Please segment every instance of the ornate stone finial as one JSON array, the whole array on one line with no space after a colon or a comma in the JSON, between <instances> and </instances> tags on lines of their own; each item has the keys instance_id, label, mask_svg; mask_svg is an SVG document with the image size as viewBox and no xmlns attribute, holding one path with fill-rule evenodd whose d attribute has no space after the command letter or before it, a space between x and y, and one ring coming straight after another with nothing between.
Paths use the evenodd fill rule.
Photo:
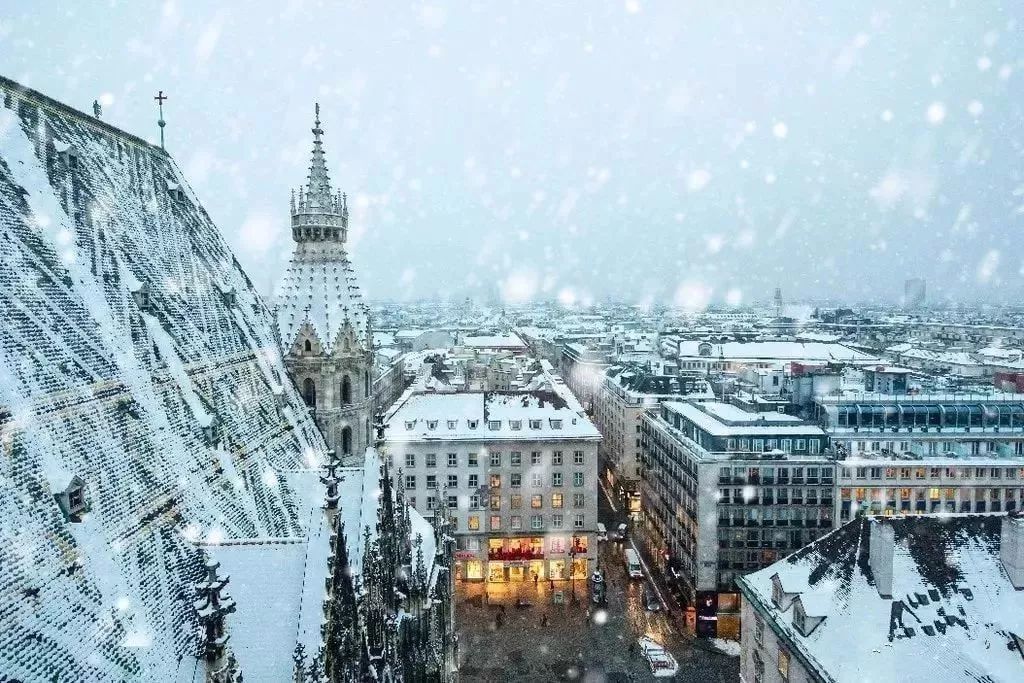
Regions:
<instances>
[{"instance_id":1,"label":"ornate stone finial","mask_svg":"<svg viewBox=\"0 0 1024 683\"><path fill-rule=\"evenodd\" d=\"M102 107L98 101L99 100L94 100L93 105L94 116L98 119L101 118L102 112Z\"/></svg>"}]
</instances>

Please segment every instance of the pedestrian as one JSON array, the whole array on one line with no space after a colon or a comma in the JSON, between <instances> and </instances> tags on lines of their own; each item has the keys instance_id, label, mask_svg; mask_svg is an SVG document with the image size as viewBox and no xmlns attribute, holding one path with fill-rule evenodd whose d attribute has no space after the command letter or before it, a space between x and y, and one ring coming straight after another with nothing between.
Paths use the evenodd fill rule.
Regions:
<instances>
[{"instance_id":1,"label":"pedestrian","mask_svg":"<svg viewBox=\"0 0 1024 683\"><path fill-rule=\"evenodd\" d=\"M537 588L539 584L539 574L535 572L534 574L534 578L535 588Z\"/></svg>"},{"instance_id":2,"label":"pedestrian","mask_svg":"<svg viewBox=\"0 0 1024 683\"><path fill-rule=\"evenodd\" d=\"M541 626L543 627L547 627L549 622L548 617L546 613L543 613L541 619Z\"/></svg>"}]
</instances>

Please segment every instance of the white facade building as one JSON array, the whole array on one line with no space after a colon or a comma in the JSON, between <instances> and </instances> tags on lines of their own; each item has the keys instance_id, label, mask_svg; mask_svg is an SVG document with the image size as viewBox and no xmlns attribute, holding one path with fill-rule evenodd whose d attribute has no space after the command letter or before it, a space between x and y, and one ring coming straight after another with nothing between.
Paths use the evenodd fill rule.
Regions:
<instances>
[{"instance_id":1,"label":"white facade building","mask_svg":"<svg viewBox=\"0 0 1024 683\"><path fill-rule=\"evenodd\" d=\"M438 506L446 505L456 524L457 579L498 583L531 580L585 580L596 563L597 488L599 432L587 418L577 400L558 383L552 391L411 393L394 407L388 417L387 449L408 502L429 518Z\"/></svg>"}]
</instances>

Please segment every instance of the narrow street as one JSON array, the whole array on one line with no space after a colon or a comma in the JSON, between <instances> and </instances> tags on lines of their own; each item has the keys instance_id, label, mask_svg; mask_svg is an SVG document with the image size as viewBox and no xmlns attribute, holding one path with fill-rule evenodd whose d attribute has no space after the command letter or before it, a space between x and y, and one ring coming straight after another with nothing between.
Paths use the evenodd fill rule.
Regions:
<instances>
[{"instance_id":1,"label":"narrow street","mask_svg":"<svg viewBox=\"0 0 1024 683\"><path fill-rule=\"evenodd\" d=\"M575 589L581 598L578 604L552 605L548 582L513 584L460 583L457 588L456 605L460 643L460 679L467 681L653 681L646 660L629 649L639 635L649 635L664 645L680 663L676 681L731 682L738 680L738 659L719 653L679 632L664 610L652 611L645 610L643 594L648 580L629 580L625 569L622 543L608 542L600 544L600 564L608 582L607 605L598 608L588 601L589 586L578 580ZM611 531L622 520L601 493L599 511L600 518ZM562 581L554 586L569 595L573 586ZM519 598L531 603L528 607L516 607Z\"/></svg>"}]
</instances>

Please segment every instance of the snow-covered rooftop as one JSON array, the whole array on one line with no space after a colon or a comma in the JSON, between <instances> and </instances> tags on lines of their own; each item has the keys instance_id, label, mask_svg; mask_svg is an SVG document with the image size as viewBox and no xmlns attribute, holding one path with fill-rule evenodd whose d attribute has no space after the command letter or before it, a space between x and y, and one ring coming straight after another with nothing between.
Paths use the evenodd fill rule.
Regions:
<instances>
[{"instance_id":1,"label":"snow-covered rooftop","mask_svg":"<svg viewBox=\"0 0 1024 683\"><path fill-rule=\"evenodd\" d=\"M734 341L710 343L710 353L700 354L700 346L705 343L697 340L684 340L679 342L678 354L680 358L693 357L724 358L731 361L771 361L813 363L836 362L868 363L880 360L875 357L842 344L807 341L754 341L746 342Z\"/></svg>"},{"instance_id":2,"label":"snow-covered rooftop","mask_svg":"<svg viewBox=\"0 0 1024 683\"><path fill-rule=\"evenodd\" d=\"M772 411L762 412L748 412L734 405L715 401L708 401L697 403L674 401L665 401L663 406L687 420L700 429L713 436L745 436L776 435L780 436L793 435L809 436L824 435L820 427L804 422L797 417Z\"/></svg>"},{"instance_id":3,"label":"snow-covered rooftop","mask_svg":"<svg viewBox=\"0 0 1024 683\"><path fill-rule=\"evenodd\" d=\"M948 515L857 519L773 565L739 579L745 598L791 642L795 654L831 680L928 682L1024 680L1024 660L1013 638L1024 634L1024 591L1016 590L1001 559L1001 527L1006 515ZM791 583L808 585L801 597L809 616L825 617L806 637L793 624L793 607L783 612L772 602L772 576L776 575ZM871 526L888 525L894 533L894 542L870 543ZM880 597L879 580L884 583L891 565L891 598Z\"/></svg>"},{"instance_id":4,"label":"snow-covered rooftop","mask_svg":"<svg viewBox=\"0 0 1024 683\"><path fill-rule=\"evenodd\" d=\"M432 440L456 440L489 441L505 440L598 439L600 434L575 401L566 398L560 390L543 391L413 393L389 415L388 441L401 442Z\"/></svg>"},{"instance_id":5,"label":"snow-covered rooftop","mask_svg":"<svg viewBox=\"0 0 1024 683\"><path fill-rule=\"evenodd\" d=\"M4 103L0 108L0 463L0 580L4 597L0 618L0 675L21 680L190 680L198 662L191 591L203 572L203 555L196 543L279 538L284 546L307 534L296 491L277 473L314 465L325 444L283 369L270 314L171 158L161 149L0 77ZM74 475L84 481L88 510L78 523L66 520L52 495ZM228 631L244 623L253 607L242 583L238 583L239 613L228 617ZM292 557L278 567L283 583L296 566Z\"/></svg>"}]
</instances>

